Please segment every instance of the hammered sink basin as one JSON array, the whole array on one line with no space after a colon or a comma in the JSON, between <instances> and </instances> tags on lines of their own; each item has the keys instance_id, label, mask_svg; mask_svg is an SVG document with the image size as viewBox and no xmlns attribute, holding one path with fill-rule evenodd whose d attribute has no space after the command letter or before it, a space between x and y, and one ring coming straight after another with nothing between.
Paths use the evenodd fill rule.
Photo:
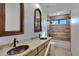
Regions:
<instances>
[{"instance_id":1,"label":"hammered sink basin","mask_svg":"<svg viewBox=\"0 0 79 59\"><path fill-rule=\"evenodd\" d=\"M12 55L19 54L23 52L29 48L29 46L27 45L20 45L22 46L18 46L11 49L7 52L8 55Z\"/></svg>"}]
</instances>

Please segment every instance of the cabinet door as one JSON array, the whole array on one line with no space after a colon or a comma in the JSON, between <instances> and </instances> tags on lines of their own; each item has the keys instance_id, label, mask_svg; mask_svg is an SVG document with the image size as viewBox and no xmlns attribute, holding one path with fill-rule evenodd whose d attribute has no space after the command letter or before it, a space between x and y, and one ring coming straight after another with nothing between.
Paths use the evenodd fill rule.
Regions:
<instances>
[{"instance_id":1,"label":"cabinet door","mask_svg":"<svg viewBox=\"0 0 79 59\"><path fill-rule=\"evenodd\" d=\"M42 50L44 49L45 45L46 44L44 44L40 45L37 49L38 49L38 53Z\"/></svg>"},{"instance_id":2,"label":"cabinet door","mask_svg":"<svg viewBox=\"0 0 79 59\"><path fill-rule=\"evenodd\" d=\"M46 42L42 45L38 47L38 52L37 56L44 56L46 51L47 50L49 41Z\"/></svg>"},{"instance_id":3,"label":"cabinet door","mask_svg":"<svg viewBox=\"0 0 79 59\"><path fill-rule=\"evenodd\" d=\"M45 44L45 47L47 47L50 41L51 40L47 41Z\"/></svg>"},{"instance_id":4,"label":"cabinet door","mask_svg":"<svg viewBox=\"0 0 79 59\"><path fill-rule=\"evenodd\" d=\"M41 50L37 55L38 56L44 56L45 50L45 49Z\"/></svg>"},{"instance_id":5,"label":"cabinet door","mask_svg":"<svg viewBox=\"0 0 79 59\"><path fill-rule=\"evenodd\" d=\"M37 49L35 49L31 51L27 54L24 56L35 56L37 53Z\"/></svg>"}]
</instances>

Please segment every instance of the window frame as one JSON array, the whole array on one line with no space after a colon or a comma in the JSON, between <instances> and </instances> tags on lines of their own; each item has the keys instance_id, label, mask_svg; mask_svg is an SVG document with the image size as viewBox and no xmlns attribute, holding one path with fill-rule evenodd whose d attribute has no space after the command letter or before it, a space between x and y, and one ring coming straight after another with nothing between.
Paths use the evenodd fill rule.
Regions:
<instances>
[{"instance_id":1,"label":"window frame","mask_svg":"<svg viewBox=\"0 0 79 59\"><path fill-rule=\"evenodd\" d=\"M67 20L68 22L68 19L56 19L58 20L54 20L50 21L50 24L57 25L63 25L68 24ZM61 20L65 20L65 24L61 24ZM58 23L54 24L53 21L58 21Z\"/></svg>"}]
</instances>

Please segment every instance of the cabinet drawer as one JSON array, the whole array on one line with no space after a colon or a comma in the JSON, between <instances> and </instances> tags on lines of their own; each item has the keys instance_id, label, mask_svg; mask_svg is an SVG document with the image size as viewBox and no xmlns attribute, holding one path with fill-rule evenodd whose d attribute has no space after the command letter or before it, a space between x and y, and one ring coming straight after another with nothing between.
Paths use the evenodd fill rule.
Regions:
<instances>
[{"instance_id":1,"label":"cabinet drawer","mask_svg":"<svg viewBox=\"0 0 79 59\"><path fill-rule=\"evenodd\" d=\"M38 49L38 53L42 50L44 49L45 45L43 44L36 49Z\"/></svg>"},{"instance_id":2,"label":"cabinet drawer","mask_svg":"<svg viewBox=\"0 0 79 59\"><path fill-rule=\"evenodd\" d=\"M31 51L25 56L35 56L37 53L37 49L35 49Z\"/></svg>"}]
</instances>

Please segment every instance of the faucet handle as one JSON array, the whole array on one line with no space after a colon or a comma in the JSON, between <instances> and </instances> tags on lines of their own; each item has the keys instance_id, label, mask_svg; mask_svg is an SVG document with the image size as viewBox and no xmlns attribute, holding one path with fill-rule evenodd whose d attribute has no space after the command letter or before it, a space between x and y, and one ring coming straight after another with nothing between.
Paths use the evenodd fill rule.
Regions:
<instances>
[{"instance_id":1,"label":"faucet handle","mask_svg":"<svg viewBox=\"0 0 79 59\"><path fill-rule=\"evenodd\" d=\"M16 40L16 39L15 37L14 40L14 41L18 43L20 41Z\"/></svg>"}]
</instances>

